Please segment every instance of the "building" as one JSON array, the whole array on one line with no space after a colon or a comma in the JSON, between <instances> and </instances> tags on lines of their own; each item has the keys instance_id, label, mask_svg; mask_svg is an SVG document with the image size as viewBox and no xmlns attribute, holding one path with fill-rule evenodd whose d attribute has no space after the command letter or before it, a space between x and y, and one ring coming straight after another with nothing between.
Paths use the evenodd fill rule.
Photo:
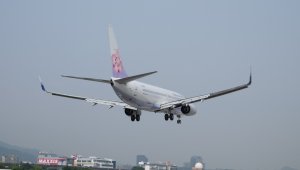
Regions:
<instances>
[{"instance_id":1,"label":"building","mask_svg":"<svg viewBox=\"0 0 300 170\"><path fill-rule=\"evenodd\" d=\"M7 155L1 156L0 162L5 163L19 163L19 160L17 156L13 154L9 155Z\"/></svg>"},{"instance_id":2,"label":"building","mask_svg":"<svg viewBox=\"0 0 300 170\"><path fill-rule=\"evenodd\" d=\"M197 163L196 163L194 167L193 166L192 170L203 170L203 164L199 162Z\"/></svg>"},{"instance_id":3,"label":"building","mask_svg":"<svg viewBox=\"0 0 300 170\"><path fill-rule=\"evenodd\" d=\"M141 168L142 167L146 170L177 170L177 166L176 165L172 165L170 162L162 163L148 163L150 162L143 163L145 162L141 162L138 164Z\"/></svg>"},{"instance_id":4,"label":"building","mask_svg":"<svg viewBox=\"0 0 300 170\"><path fill-rule=\"evenodd\" d=\"M193 167L198 163L200 162L203 166L203 160L201 156L192 156L190 160L190 164L192 168Z\"/></svg>"},{"instance_id":5,"label":"building","mask_svg":"<svg viewBox=\"0 0 300 170\"><path fill-rule=\"evenodd\" d=\"M148 158L144 155L137 155L136 160L136 165L139 165L140 162L147 163L148 162Z\"/></svg>"},{"instance_id":6,"label":"building","mask_svg":"<svg viewBox=\"0 0 300 170\"><path fill-rule=\"evenodd\" d=\"M202 169L205 169L205 164L202 157L200 156L193 156L191 157L189 162L185 162L183 166L182 167L178 167L179 170L190 170L194 168L196 167L194 166L198 163L201 163L202 167Z\"/></svg>"},{"instance_id":7,"label":"building","mask_svg":"<svg viewBox=\"0 0 300 170\"><path fill-rule=\"evenodd\" d=\"M50 153L44 152L39 152L37 160L37 164L42 165L60 166L72 165L73 164L67 161L72 161L66 157L59 157L58 155Z\"/></svg>"},{"instance_id":8,"label":"building","mask_svg":"<svg viewBox=\"0 0 300 170\"><path fill-rule=\"evenodd\" d=\"M78 156L74 161L74 166L85 167L101 168L110 169L115 169L116 167L116 161L115 161L111 159L105 158L101 158L90 156L92 157L86 157Z\"/></svg>"}]
</instances>

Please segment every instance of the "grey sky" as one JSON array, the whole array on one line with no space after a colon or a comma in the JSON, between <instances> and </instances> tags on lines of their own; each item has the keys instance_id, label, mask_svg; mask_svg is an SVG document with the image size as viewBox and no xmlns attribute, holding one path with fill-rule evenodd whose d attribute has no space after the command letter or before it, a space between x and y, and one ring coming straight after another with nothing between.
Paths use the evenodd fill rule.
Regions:
<instances>
[{"instance_id":1,"label":"grey sky","mask_svg":"<svg viewBox=\"0 0 300 170\"><path fill-rule=\"evenodd\" d=\"M300 14L300 1L170 1L16 1L1 0L0 5L0 91L1 95L0 108L0 140L16 145L35 148L66 155L77 153L84 155L94 155L113 158L122 163L134 163L136 154L146 154L151 161L171 161L180 165L194 155L202 155L208 168L231 168L247 170L254 169L277 170L286 165L300 169L300 123L299 106L300 86L299 74ZM160 71L155 75L146 78L142 81L177 91L186 96L199 95L237 85L248 81L250 64L253 70L253 86L243 91L197 104L198 114L193 117L185 117L180 126L173 122L165 122L163 115L143 112L140 123L132 123L120 107L109 110L104 106L93 106L83 102L44 95L39 88L38 76L41 75L47 88L61 92L91 97L116 100L117 98L108 85L60 78L60 74L106 78L111 77L111 64L108 45L107 28L110 22L114 27L126 71L131 75L155 70Z\"/></svg>"}]
</instances>

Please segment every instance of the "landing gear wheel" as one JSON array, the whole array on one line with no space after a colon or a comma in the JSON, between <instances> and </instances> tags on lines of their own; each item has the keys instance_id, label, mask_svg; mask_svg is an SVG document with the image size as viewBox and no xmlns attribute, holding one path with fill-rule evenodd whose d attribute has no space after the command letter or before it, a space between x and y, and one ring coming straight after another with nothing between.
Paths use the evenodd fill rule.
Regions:
<instances>
[{"instance_id":1,"label":"landing gear wheel","mask_svg":"<svg viewBox=\"0 0 300 170\"><path fill-rule=\"evenodd\" d=\"M179 118L177 121L177 124L181 124L181 120Z\"/></svg>"},{"instance_id":2,"label":"landing gear wheel","mask_svg":"<svg viewBox=\"0 0 300 170\"><path fill-rule=\"evenodd\" d=\"M165 116L164 116L166 121L168 121L169 117L168 113L167 115L166 113Z\"/></svg>"},{"instance_id":3,"label":"landing gear wheel","mask_svg":"<svg viewBox=\"0 0 300 170\"><path fill-rule=\"evenodd\" d=\"M136 118L135 115L131 115L131 121L135 121Z\"/></svg>"},{"instance_id":4,"label":"landing gear wheel","mask_svg":"<svg viewBox=\"0 0 300 170\"><path fill-rule=\"evenodd\" d=\"M174 119L174 115L172 114L171 113L169 117L172 122Z\"/></svg>"},{"instance_id":5,"label":"landing gear wheel","mask_svg":"<svg viewBox=\"0 0 300 170\"><path fill-rule=\"evenodd\" d=\"M136 115L136 121L140 121L140 115Z\"/></svg>"}]
</instances>

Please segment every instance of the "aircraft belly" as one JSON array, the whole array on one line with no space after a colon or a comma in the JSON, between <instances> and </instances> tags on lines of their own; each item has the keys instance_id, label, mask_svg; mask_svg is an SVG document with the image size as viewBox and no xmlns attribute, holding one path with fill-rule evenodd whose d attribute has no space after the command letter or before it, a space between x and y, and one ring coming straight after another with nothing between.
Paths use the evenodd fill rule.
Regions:
<instances>
[{"instance_id":1,"label":"aircraft belly","mask_svg":"<svg viewBox=\"0 0 300 170\"><path fill-rule=\"evenodd\" d=\"M161 104L167 103L184 97L176 93L142 83L138 82L130 82L126 84L120 84L116 83L113 87L114 90L117 95L121 100L129 105L138 109L153 112L159 109L160 109ZM176 115L181 114L181 113L180 109L172 109L171 113L176 114Z\"/></svg>"},{"instance_id":2,"label":"aircraft belly","mask_svg":"<svg viewBox=\"0 0 300 170\"><path fill-rule=\"evenodd\" d=\"M142 96L135 91L135 89L131 88L126 89L118 88L113 88L118 97L124 102L131 106L135 107L142 110L149 110L149 109L145 103L146 103Z\"/></svg>"}]
</instances>

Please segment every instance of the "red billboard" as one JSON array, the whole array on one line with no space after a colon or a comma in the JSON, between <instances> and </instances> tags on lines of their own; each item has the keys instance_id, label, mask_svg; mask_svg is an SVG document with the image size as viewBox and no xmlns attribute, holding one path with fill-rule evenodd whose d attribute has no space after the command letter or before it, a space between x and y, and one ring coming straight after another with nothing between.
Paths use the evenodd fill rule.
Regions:
<instances>
[{"instance_id":1,"label":"red billboard","mask_svg":"<svg viewBox=\"0 0 300 170\"><path fill-rule=\"evenodd\" d=\"M37 164L46 165L66 165L67 160L64 158L38 158L37 163Z\"/></svg>"}]
</instances>

